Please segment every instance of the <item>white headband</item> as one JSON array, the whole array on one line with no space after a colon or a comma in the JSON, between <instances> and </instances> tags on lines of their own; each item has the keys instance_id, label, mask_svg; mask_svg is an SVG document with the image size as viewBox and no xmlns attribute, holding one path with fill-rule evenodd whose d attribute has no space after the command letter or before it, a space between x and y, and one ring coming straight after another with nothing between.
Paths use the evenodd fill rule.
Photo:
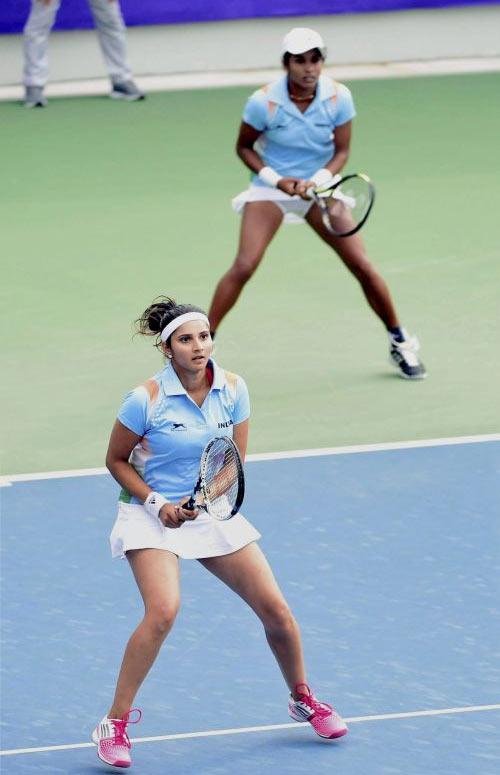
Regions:
<instances>
[{"instance_id":1,"label":"white headband","mask_svg":"<svg viewBox=\"0 0 500 775\"><path fill-rule=\"evenodd\" d=\"M161 333L160 338L162 342L166 342L173 332L180 326L189 321L200 320L204 322L209 326L209 321L205 314L201 312L194 311L179 315L166 326Z\"/></svg>"}]
</instances>

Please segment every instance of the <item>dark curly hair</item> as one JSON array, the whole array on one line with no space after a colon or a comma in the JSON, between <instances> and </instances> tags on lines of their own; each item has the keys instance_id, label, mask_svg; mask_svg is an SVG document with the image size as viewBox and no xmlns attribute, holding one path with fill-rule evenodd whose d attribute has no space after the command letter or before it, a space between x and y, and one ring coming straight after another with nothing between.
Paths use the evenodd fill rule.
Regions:
<instances>
[{"instance_id":1,"label":"dark curly hair","mask_svg":"<svg viewBox=\"0 0 500 775\"><path fill-rule=\"evenodd\" d=\"M161 333L166 326L177 317L186 313L193 312L199 312L206 315L204 310L194 305L188 304L179 304L172 298L165 296L160 296L153 301L135 322L136 328L136 333L147 336L156 336L155 346L160 348L162 344L161 339ZM170 337L165 344L169 345Z\"/></svg>"}]
</instances>

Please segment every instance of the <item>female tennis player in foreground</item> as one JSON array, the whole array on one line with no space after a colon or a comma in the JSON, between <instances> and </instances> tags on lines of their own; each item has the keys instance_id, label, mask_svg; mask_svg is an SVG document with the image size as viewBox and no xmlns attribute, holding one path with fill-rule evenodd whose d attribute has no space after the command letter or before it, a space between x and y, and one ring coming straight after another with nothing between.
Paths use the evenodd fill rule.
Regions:
<instances>
[{"instance_id":1,"label":"female tennis player in foreground","mask_svg":"<svg viewBox=\"0 0 500 775\"><path fill-rule=\"evenodd\" d=\"M319 209L307 195L308 188L328 186L346 164L350 149L352 119L356 116L350 89L321 74L325 55L324 41L316 31L306 28L294 28L284 38L282 49L285 74L278 80L254 93L246 104L235 149L243 162L254 174L250 188L233 200L233 208L242 214L239 249L233 265L218 283L209 311L212 335L237 300L243 287L256 270L267 248L283 220L291 222L305 219L322 240L332 247L359 282L370 306L383 323L388 333L391 361L406 379L423 379L427 373L417 354L419 347L417 337L410 337L400 323L387 285L370 262L359 234L343 237L332 235L324 226Z\"/></svg>"},{"instance_id":2,"label":"female tennis player in foreground","mask_svg":"<svg viewBox=\"0 0 500 775\"><path fill-rule=\"evenodd\" d=\"M156 345L168 359L165 368L126 396L111 434L106 462L110 472L122 487L117 518L110 537L113 557L127 557L144 602L145 615L127 644L111 708L92 733L101 760L117 767L129 767L131 763L127 724L139 721L142 712L132 708L133 701L174 622L179 606L179 557L198 560L244 600L262 621L267 639L290 690L289 714L296 722L309 721L319 736L336 739L348 732L345 723L330 705L317 701L307 684L299 628L256 541L261 536L240 513L224 523L210 518L206 513L183 509L195 487L202 450L211 438L222 435L232 436L244 460L248 438L249 398L243 378L223 370L211 359L212 346L207 315L194 305L182 305L163 297L147 308L138 322L139 333L156 337Z\"/></svg>"}]
</instances>

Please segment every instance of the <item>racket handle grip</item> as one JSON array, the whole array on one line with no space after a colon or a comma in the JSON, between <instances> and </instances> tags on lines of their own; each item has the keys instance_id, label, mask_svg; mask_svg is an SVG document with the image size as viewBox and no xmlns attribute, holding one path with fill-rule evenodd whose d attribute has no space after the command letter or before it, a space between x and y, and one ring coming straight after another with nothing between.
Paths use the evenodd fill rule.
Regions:
<instances>
[{"instance_id":1,"label":"racket handle grip","mask_svg":"<svg viewBox=\"0 0 500 775\"><path fill-rule=\"evenodd\" d=\"M183 505L182 508L186 510L193 510L196 508L196 504L193 496L191 496L188 502Z\"/></svg>"},{"instance_id":2,"label":"racket handle grip","mask_svg":"<svg viewBox=\"0 0 500 775\"><path fill-rule=\"evenodd\" d=\"M307 195L309 199L313 199L313 196L315 191L315 187L310 186L306 191L306 195Z\"/></svg>"}]
</instances>

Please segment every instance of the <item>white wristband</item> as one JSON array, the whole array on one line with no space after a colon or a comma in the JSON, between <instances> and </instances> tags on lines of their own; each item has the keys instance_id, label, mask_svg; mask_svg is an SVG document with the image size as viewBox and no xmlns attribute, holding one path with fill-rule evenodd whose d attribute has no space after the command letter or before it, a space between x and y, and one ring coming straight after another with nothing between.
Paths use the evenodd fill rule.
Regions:
<instances>
[{"instance_id":1,"label":"white wristband","mask_svg":"<svg viewBox=\"0 0 500 775\"><path fill-rule=\"evenodd\" d=\"M144 502L144 507L148 513L155 517L158 517L159 513L164 504L166 504L170 502L159 493L153 491L149 494Z\"/></svg>"},{"instance_id":2,"label":"white wristband","mask_svg":"<svg viewBox=\"0 0 500 775\"><path fill-rule=\"evenodd\" d=\"M258 173L258 177L269 186L276 188L278 183L282 178L283 176L279 175L273 168L266 166L261 169Z\"/></svg>"},{"instance_id":3,"label":"white wristband","mask_svg":"<svg viewBox=\"0 0 500 775\"><path fill-rule=\"evenodd\" d=\"M311 176L310 180L314 182L314 183L317 188L332 184L334 177L330 171L326 168L320 168ZM336 178L340 176L335 176Z\"/></svg>"}]
</instances>

